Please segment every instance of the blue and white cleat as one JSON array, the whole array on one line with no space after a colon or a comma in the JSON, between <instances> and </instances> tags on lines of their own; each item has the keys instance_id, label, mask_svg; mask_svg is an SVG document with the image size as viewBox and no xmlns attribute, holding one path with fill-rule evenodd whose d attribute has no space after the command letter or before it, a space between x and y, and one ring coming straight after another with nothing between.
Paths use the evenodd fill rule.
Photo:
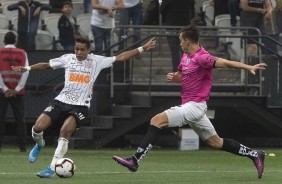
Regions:
<instances>
[{"instance_id":1,"label":"blue and white cleat","mask_svg":"<svg viewBox=\"0 0 282 184\"><path fill-rule=\"evenodd\" d=\"M40 152L40 151L44 148L37 145L39 144L36 144L30 152L29 155L28 159L30 163L31 163L35 162L38 158L38 156Z\"/></svg>"},{"instance_id":2,"label":"blue and white cleat","mask_svg":"<svg viewBox=\"0 0 282 184\"><path fill-rule=\"evenodd\" d=\"M37 173L37 176L41 178L50 178L55 176L55 171L53 171L50 167L49 165L47 168Z\"/></svg>"}]
</instances>

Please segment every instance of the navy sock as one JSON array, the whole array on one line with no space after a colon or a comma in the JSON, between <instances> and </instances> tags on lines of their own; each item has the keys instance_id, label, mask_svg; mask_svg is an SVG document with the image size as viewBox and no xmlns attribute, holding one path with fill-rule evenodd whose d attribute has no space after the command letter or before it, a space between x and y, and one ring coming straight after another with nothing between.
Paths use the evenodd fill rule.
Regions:
<instances>
[{"instance_id":1,"label":"navy sock","mask_svg":"<svg viewBox=\"0 0 282 184\"><path fill-rule=\"evenodd\" d=\"M156 142L159 135L160 129L152 125L150 125L147 132L145 136L138 147L138 148L134 156L132 157L135 163L138 164L147 153L148 153L155 143Z\"/></svg>"},{"instance_id":2,"label":"navy sock","mask_svg":"<svg viewBox=\"0 0 282 184\"><path fill-rule=\"evenodd\" d=\"M257 151L247 147L241 144L234 140L230 139L225 139L224 137L223 142L224 140L223 145L221 149L224 151L228 152L241 156L243 156L251 158L256 158L257 156Z\"/></svg>"}]
</instances>

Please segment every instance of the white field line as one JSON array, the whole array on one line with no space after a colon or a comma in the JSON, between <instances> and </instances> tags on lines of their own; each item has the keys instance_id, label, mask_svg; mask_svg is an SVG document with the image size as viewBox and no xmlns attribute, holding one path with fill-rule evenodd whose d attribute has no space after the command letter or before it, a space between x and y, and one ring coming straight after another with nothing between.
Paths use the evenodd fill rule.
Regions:
<instances>
[{"instance_id":1,"label":"white field line","mask_svg":"<svg viewBox=\"0 0 282 184\"><path fill-rule=\"evenodd\" d=\"M239 170L241 171L232 170L228 171L224 170L225 171L220 170L216 171L214 170L210 171L212 170L192 171L176 171L169 170L165 171L141 171L137 173L154 174L171 173L238 173L253 172L257 172L254 170ZM99 172L75 172L77 176L78 175L84 175L101 174L132 174L132 173L128 171L129 172L113 172L101 171ZM0 172L0 175L35 175L36 173L15 172L14 172ZM282 170L268 170L265 172L282 172Z\"/></svg>"}]
</instances>

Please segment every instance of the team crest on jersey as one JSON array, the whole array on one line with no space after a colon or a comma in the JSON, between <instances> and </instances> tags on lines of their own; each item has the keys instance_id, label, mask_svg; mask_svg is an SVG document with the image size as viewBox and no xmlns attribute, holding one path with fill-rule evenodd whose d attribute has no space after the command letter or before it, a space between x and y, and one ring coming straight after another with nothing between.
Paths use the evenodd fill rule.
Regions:
<instances>
[{"instance_id":1,"label":"team crest on jersey","mask_svg":"<svg viewBox=\"0 0 282 184\"><path fill-rule=\"evenodd\" d=\"M188 65L190 61L190 58L187 58L185 64Z\"/></svg>"},{"instance_id":2,"label":"team crest on jersey","mask_svg":"<svg viewBox=\"0 0 282 184\"><path fill-rule=\"evenodd\" d=\"M91 61L87 60L85 66L87 68L92 68L93 67L93 63Z\"/></svg>"}]
</instances>

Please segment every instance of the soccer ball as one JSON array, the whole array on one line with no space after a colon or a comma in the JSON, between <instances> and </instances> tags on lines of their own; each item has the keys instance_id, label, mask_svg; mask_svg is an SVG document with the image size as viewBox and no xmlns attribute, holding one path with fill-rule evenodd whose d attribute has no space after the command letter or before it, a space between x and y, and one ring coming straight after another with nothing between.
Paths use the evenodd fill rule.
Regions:
<instances>
[{"instance_id":1,"label":"soccer ball","mask_svg":"<svg viewBox=\"0 0 282 184\"><path fill-rule=\"evenodd\" d=\"M55 171L58 176L62 178L69 178L73 176L74 174L74 170L75 172L76 167L74 163L71 159L67 158L62 158L58 160L55 165Z\"/></svg>"}]
</instances>

